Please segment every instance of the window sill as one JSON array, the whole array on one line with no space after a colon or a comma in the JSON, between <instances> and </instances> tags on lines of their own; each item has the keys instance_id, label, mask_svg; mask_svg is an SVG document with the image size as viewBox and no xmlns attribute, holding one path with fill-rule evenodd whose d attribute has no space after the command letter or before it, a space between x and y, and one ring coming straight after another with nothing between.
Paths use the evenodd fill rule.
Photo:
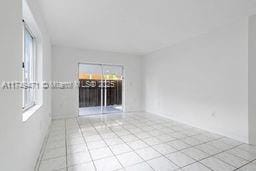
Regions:
<instances>
[{"instance_id":1,"label":"window sill","mask_svg":"<svg viewBox=\"0 0 256 171\"><path fill-rule=\"evenodd\" d=\"M29 109L25 111L24 112L22 115L22 121L25 122L41 107L41 105L36 105L34 106Z\"/></svg>"}]
</instances>

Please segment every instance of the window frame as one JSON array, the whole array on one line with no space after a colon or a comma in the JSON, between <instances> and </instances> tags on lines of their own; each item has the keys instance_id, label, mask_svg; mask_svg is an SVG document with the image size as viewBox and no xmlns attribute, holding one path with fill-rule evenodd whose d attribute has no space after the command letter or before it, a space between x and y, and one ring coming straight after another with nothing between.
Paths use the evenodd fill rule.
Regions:
<instances>
[{"instance_id":1,"label":"window frame","mask_svg":"<svg viewBox=\"0 0 256 171\"><path fill-rule=\"evenodd\" d=\"M34 35L29 27L23 19L23 49L22 66L22 80L26 85L25 78L25 59L26 55L25 44L25 35L27 32L32 39L32 59L29 59L32 64L32 71L30 71L31 75L32 75L30 79L30 83L32 83L36 81L36 67L37 49L36 51L37 44L36 39ZM31 103L25 104L26 99L25 94L26 90L27 89L23 88L22 95L22 108L23 112L24 112L30 109L36 105L36 89L34 88L31 89L32 95L32 99Z\"/></svg>"}]
</instances>

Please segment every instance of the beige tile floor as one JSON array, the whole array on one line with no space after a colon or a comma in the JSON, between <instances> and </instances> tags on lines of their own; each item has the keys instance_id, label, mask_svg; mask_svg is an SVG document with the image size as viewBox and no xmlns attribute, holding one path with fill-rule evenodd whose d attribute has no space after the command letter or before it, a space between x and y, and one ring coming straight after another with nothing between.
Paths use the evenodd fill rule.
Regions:
<instances>
[{"instance_id":1,"label":"beige tile floor","mask_svg":"<svg viewBox=\"0 0 256 171\"><path fill-rule=\"evenodd\" d=\"M180 170L189 171L210 171L208 170L223 171L235 170L244 171L256 171L256 147L252 146L218 135L170 120L159 116L141 112L136 113L116 114L98 116L82 117L70 119L54 120L52 123L46 145L43 152L39 167L39 171L50 171L54 170L63 171L109 171L116 170L139 171L153 171L151 170L162 171Z\"/></svg>"}]
</instances>

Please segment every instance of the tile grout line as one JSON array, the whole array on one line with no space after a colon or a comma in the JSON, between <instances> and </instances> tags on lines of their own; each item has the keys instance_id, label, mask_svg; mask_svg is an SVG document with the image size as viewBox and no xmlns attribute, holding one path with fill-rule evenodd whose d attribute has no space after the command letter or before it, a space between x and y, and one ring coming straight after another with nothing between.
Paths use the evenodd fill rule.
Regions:
<instances>
[{"instance_id":1,"label":"tile grout line","mask_svg":"<svg viewBox=\"0 0 256 171\"><path fill-rule=\"evenodd\" d=\"M145 163L143 162L147 163L148 166L154 170L156 170L152 168L146 161L146 160L143 159L134 149L130 147L127 142L124 141L121 137L122 136L119 136L116 132L111 129L111 126L109 129L117 136L121 139L121 141L125 142L123 143L129 146L134 153L135 153L144 161L131 165L126 167L130 167L136 165L140 163ZM104 124L106 124L105 121ZM128 153L130 152L125 152ZM121 153L124 154L126 153Z\"/></svg>"},{"instance_id":2,"label":"tile grout line","mask_svg":"<svg viewBox=\"0 0 256 171\"><path fill-rule=\"evenodd\" d=\"M68 171L68 163L67 150L67 132L66 119L64 120L65 122L65 150L66 156L65 154L66 160L66 169L64 170Z\"/></svg>"},{"instance_id":3,"label":"tile grout line","mask_svg":"<svg viewBox=\"0 0 256 171\"><path fill-rule=\"evenodd\" d=\"M183 152L182 151L189 148L194 148L205 153L205 152L200 149L196 148L198 146L203 144L207 144L207 143L216 141L227 137L223 137L216 139L210 140L196 145L192 145L185 142L183 142L182 139L189 137L192 137L198 135L204 135L203 133L199 133L199 134L189 136L181 138L177 138L171 141L181 140L182 142L189 145L190 147L185 148L180 150L174 151L176 152L180 151L181 152L188 157L194 159ZM201 161L208 158L213 157L217 155L228 151L238 147L244 144L244 143L232 147L222 151L218 153L216 153L205 158L203 158L199 160L195 160L196 162L190 164L179 168L182 168L191 165L195 163L199 163L205 166ZM118 124L120 127L127 131L132 135L136 136L138 139L142 141L148 145L155 150L152 146L142 140L141 138L137 137L136 134L123 126L120 126L120 124ZM110 147L106 142L104 138L103 138L101 134L90 121L90 125L92 125L93 129L95 129L98 134L107 145L110 149L111 151L114 155L116 158L116 156L113 152ZM114 131L113 131L112 127L108 128L127 145L137 154L133 148L126 142ZM253 160L248 162L248 163L241 166L235 169L236 170L245 166L251 163L256 160L256 159ZM140 128L135 124L130 124L133 126L141 130L143 130L143 132L149 132L151 131L146 131ZM181 131L177 130L179 131L174 130L175 133L179 132L181 133L187 130L185 129ZM82 133L80 125L77 119L76 118L76 122L78 122L79 129ZM235 156L242 159L249 161L245 159L240 157L229 153L230 155ZM167 142L171 142L172 141L162 142L158 144L166 144ZM65 119L65 138L66 136L66 121ZM157 138L158 135L154 136L149 133L151 137L153 137ZM146 162L149 165L146 160L143 159L143 162L141 162L141 163ZM108 127L107 125L108 124L103 121L100 122L102 122ZM225 163L233 167L235 166L230 165L230 164L223 161ZM164 133L160 135L169 135L166 133ZM85 142L85 138L83 134L82 135ZM159 152L161 155L165 157L162 153ZM167 155L173 153L172 151L171 153L165 154ZM156 129L161 131L161 129L154 128ZM215 148L216 147L211 145L211 147ZM194 137L195 138L200 141L202 141L201 140ZM137 163L133 165L135 165L140 164L138 163ZM88 145L87 147L88 151L89 151ZM222 161L221 159L217 158L217 159ZM67 148L66 149L66 155L67 153ZM169 129L172 129L168 127L166 127ZM224 143L224 144L229 145L229 144ZM167 145L171 146L172 147L171 145L167 144ZM96 168L94 164L95 170ZM173 147L173 148L177 149L174 147ZM65 140L66 142L66 137ZM247 150L242 150L245 151ZM91 158L92 160L92 155ZM160 156L156 157L157 158ZM118 159L117 160L120 162ZM67 143L66 146L67 147Z\"/></svg>"},{"instance_id":4,"label":"tile grout line","mask_svg":"<svg viewBox=\"0 0 256 171\"><path fill-rule=\"evenodd\" d=\"M129 132L136 137L141 141L147 144L147 145L155 150L153 147L153 145L151 145L141 139L140 137L136 136L137 135L133 133L126 128L125 129L122 125L121 127ZM167 158L166 156L156 150L159 154L161 154L161 156L165 158L171 162L173 164L179 168L176 169L178 169L182 168L175 163ZM148 162L149 160L145 160L146 163L154 170ZM150 160L151 160L161 157L159 156L151 159ZM154 144L156 145L163 144L163 142L162 142L158 144ZM141 128L138 128L135 124L134 126L139 129ZM153 136L153 134L152 137L156 137L157 136ZM151 135L150 133L149 134Z\"/></svg>"},{"instance_id":5,"label":"tile grout line","mask_svg":"<svg viewBox=\"0 0 256 171\"><path fill-rule=\"evenodd\" d=\"M180 152L187 156L187 157L191 158L196 161L185 166L179 168L183 168L196 163L199 163L203 165L211 170L213 170L212 169L200 162L203 160L208 158L213 157L224 152L226 152L230 150L240 146L244 144L242 143L226 150L224 150L218 153L211 155L208 153L205 152L200 149L196 148L198 146L201 145L220 140L227 137L223 137L207 141L199 144L193 145L187 143L181 140L185 138L178 138L175 140L179 140L186 144L187 144L191 147L184 148L177 151L176 152ZM184 149L195 148L198 150L207 154L210 155L210 156L203 158L199 160L195 160L195 159L187 155L186 153L182 152ZM222 161L223 162L236 169L236 167L222 160L217 158L217 159ZM189 136L185 137L193 137L199 135L205 135L202 133L200 133L195 135ZM245 159L232 154L230 154L234 156L242 159L247 161L249 161ZM154 149L153 146L149 145L146 141L145 143L147 144L152 148ZM212 148L219 149L215 147L211 145ZM134 135L132 132L130 133L137 137L135 133ZM170 152L172 153L165 154L167 155L175 152ZM139 128L135 125L136 128L141 129ZM138 137L140 140L144 142L143 140L142 140ZM123 127L125 129L130 132L130 131ZM175 131L178 132L183 132L181 131ZM166 157L167 159L171 161L171 160ZM175 164L173 161L171 162ZM163 143L162 141L160 144ZM155 137L157 137L156 135ZM174 139L173 141L175 141ZM171 142L170 140L169 142ZM174 146L173 148L175 148Z\"/></svg>"},{"instance_id":6,"label":"tile grout line","mask_svg":"<svg viewBox=\"0 0 256 171\"><path fill-rule=\"evenodd\" d=\"M183 138L177 139L179 138L177 138L173 140L164 142L156 143L158 144L151 145L144 141L139 137L135 134L130 131L126 128L122 127L124 129L125 129L140 140L141 141L145 143L150 147L157 151L157 152L161 154L162 157L166 158L170 161L171 161L171 163L175 164L178 168L182 168L176 164L175 163L166 157L166 155L171 154L176 152L180 152L180 151L185 149L181 149L179 150L174 147L170 146L172 145L166 144L169 146L177 150L178 151L168 153L166 154L165 155L156 150L153 146L156 145L165 144L169 142L179 140ZM136 128L141 129L139 128L135 125ZM158 136L152 136L156 138ZM188 144L184 142L185 144L189 145L191 144ZM161 134L164 135L169 135L167 134ZM190 158L192 157L186 156ZM149 134L151 135L150 132ZM160 141L159 138L158 140ZM187 147L190 148L192 147ZM192 159L194 160L193 157Z\"/></svg>"},{"instance_id":7,"label":"tile grout line","mask_svg":"<svg viewBox=\"0 0 256 171\"><path fill-rule=\"evenodd\" d=\"M152 147L154 146L149 144L148 143L143 141L140 137L136 136L136 134L135 134L128 129L122 126L119 127L121 127L127 131L132 135L136 137L141 141L147 144L149 146L144 148L148 148L150 147L157 151L157 152L161 155L150 159L151 160L158 158L161 156L165 158L175 165L176 167L177 165L177 169L180 168L178 169L182 168L175 163L169 159L164 155ZM125 142L121 137L122 136L120 136L111 129L112 131L113 132L127 145L138 155L141 156L131 147L130 147L129 143ZM145 160L142 158L144 162L145 162L154 170L148 163L149 160ZM142 128L138 128L136 125L129 123L138 129L140 129ZM156 136L155 136L149 133L151 136L152 137L158 137ZM165 142L162 142L158 144L154 144L157 145L162 144ZM178 140L178 138L177 138L172 141ZM165 134L161 134L164 135L169 135L167 134L163 133ZM172 153L169 153L165 155L171 154ZM143 132L146 132L144 129ZM177 151L174 152L180 151L176 149ZM175 131L178 132L180 131ZM166 141L169 142L171 141ZM149 132L148 130L147 132ZM132 140L131 142L133 142ZM141 149L143 149L142 147Z\"/></svg>"},{"instance_id":8,"label":"tile grout line","mask_svg":"<svg viewBox=\"0 0 256 171\"><path fill-rule=\"evenodd\" d=\"M38 160L38 164L36 166L35 170L39 171L43 156L44 156L46 148L50 134L51 126L49 126L47 135L46 136L44 140L44 142L40 152Z\"/></svg>"},{"instance_id":9,"label":"tile grout line","mask_svg":"<svg viewBox=\"0 0 256 171\"><path fill-rule=\"evenodd\" d=\"M256 159L255 159L251 161L250 162L243 165L235 169L236 170L237 170L247 165L252 164L254 164L252 163L256 161Z\"/></svg>"},{"instance_id":10,"label":"tile grout line","mask_svg":"<svg viewBox=\"0 0 256 171\"><path fill-rule=\"evenodd\" d=\"M237 167L232 165L225 161L219 158L215 157L216 155L226 152L231 155L235 157L239 158L247 162L248 163L244 165L246 165L250 163L250 161L239 156L229 153L228 151L232 150L244 144L242 143L243 144L236 145L230 148L217 153L213 154L206 158L204 158L200 160L197 161L200 162L202 165L201 161L208 158L213 157L221 161L230 166L235 168L236 171ZM196 145L195 148L203 152L205 152L200 149L196 148Z\"/></svg>"},{"instance_id":11,"label":"tile grout line","mask_svg":"<svg viewBox=\"0 0 256 171\"><path fill-rule=\"evenodd\" d=\"M79 123L77 118L75 118L77 125L78 123L79 131L81 132L84 142L86 146L91 159L95 170L97 170L96 166L92 157L92 155L88 147L88 145L82 132L82 130L80 124L81 123Z\"/></svg>"},{"instance_id":12,"label":"tile grout line","mask_svg":"<svg viewBox=\"0 0 256 171\"><path fill-rule=\"evenodd\" d=\"M211 155L205 152L200 149L196 148L198 146L201 145L206 144L210 142L213 142L224 138L226 137L223 137L207 141L199 144L193 145L187 143L181 140L184 139L184 137L182 138L178 138L175 140L179 140L186 144L187 144L191 147L188 147L183 149L177 150L177 151L166 154L166 155L177 152L181 152L182 153L188 157L196 161L196 162L190 164L179 168L183 168L190 165L198 162L204 165L204 164L199 161L201 161L208 158L213 157L217 155L230 150L242 145L243 143L236 146L233 146L233 147L226 150L224 150L218 153ZM195 160L195 159L189 156L183 152L182 151L186 149L190 149L188 148L195 148L198 150L207 154L211 156L209 156L199 160ZM232 167L237 168L232 165L220 159L218 159ZM146 142L145 142L138 137L140 140L147 144L152 148L154 149L153 146L150 145ZM193 136L188 136L185 138L189 137L197 136L195 135L191 135ZM196 134L199 135L205 135L202 133L198 133L200 134ZM132 132L130 133L137 137L135 133L134 135ZM123 127L125 129L130 132L129 130ZM135 125L136 128L141 129L139 128ZM213 146L212 146L213 148L218 149ZM181 131L175 131L178 132L183 132ZM166 157L167 159L171 161L171 160ZM163 142L159 143L162 144L163 144ZM232 156L236 156L236 157L238 156L234 155ZM243 159L247 161L249 160ZM172 141L167 141L170 142ZM208 168L207 165L206 167ZM165 135L164 133L163 135ZM155 137L157 137L156 135ZM173 148L175 148L174 146Z\"/></svg>"},{"instance_id":13,"label":"tile grout line","mask_svg":"<svg viewBox=\"0 0 256 171\"><path fill-rule=\"evenodd\" d=\"M191 148L195 148L205 153L205 152L195 147L203 144L206 144L210 142L216 141L221 139L225 137L223 137L207 141L193 146L193 145L187 143L182 141L182 139L184 139L184 137L182 138L178 138L175 140L180 140L184 143L190 145L190 147L178 150L174 152L168 153L169 154L163 155L163 154L159 152L162 156L166 158L180 168L183 168L190 165L194 164L198 162L202 164L200 161L201 161L208 158L212 157L220 153L227 151L236 147L236 146L231 148L227 150L222 151L213 155L211 155L207 157L200 160L196 160L193 158L182 152L185 149ZM172 153L176 153L175 152L180 152L187 156L188 157L196 161L185 166L179 167L181 166L179 166L168 158L165 156ZM151 145L144 141L138 137L136 135L126 128L122 126L121 127L129 132L133 135L137 137L137 138L145 143L155 150L153 147L153 145ZM235 167L231 165L229 165L231 164L224 162L230 166ZM186 136L188 137L192 137L197 135L193 135L191 136ZM211 170L213 170L208 167L209 166L205 166ZM141 128L138 128L135 124L134 126L139 129ZM165 142L162 142L158 144L162 144ZM198 134L203 135L202 133L197 134L200 135ZM183 132L181 131L176 131L179 132ZM240 144L241 145L236 145L238 146L242 145ZM158 136L153 136L156 137ZM170 142L172 141L167 141ZM128 143L127 145L129 146ZM164 133L163 135L165 135ZM168 135L167 133L166 135ZM175 148L174 146L173 148ZM207 152L206 154L208 154Z\"/></svg>"},{"instance_id":14,"label":"tile grout line","mask_svg":"<svg viewBox=\"0 0 256 171\"><path fill-rule=\"evenodd\" d=\"M117 157L113 151L110 147L102 136L94 126L93 127L101 138L110 150L111 152L117 160L123 169L125 169L125 168L118 158ZM89 122L90 122L90 121L89 120Z\"/></svg>"},{"instance_id":15,"label":"tile grout line","mask_svg":"<svg viewBox=\"0 0 256 171\"><path fill-rule=\"evenodd\" d=\"M193 136L200 135L204 135L204 133L197 133L199 134L189 135L187 137L177 138L173 140L169 141L166 141L169 142L179 140L186 144L187 144L191 147L189 147L182 149L176 151L176 152L179 151L183 153L182 151L189 148L195 148L195 147L203 144L207 144L207 143L216 141L227 137L224 137L218 138L203 142L199 144L193 145L187 143L181 140L188 137L192 137L193 139L193 137L198 140L200 141L200 139L198 139L195 137ZM236 146L233 146L233 147L226 150L224 150L218 153L211 155L209 156L214 156L220 153L227 151L243 144L243 143ZM128 131L132 134L137 137L136 134L135 134L128 129L124 127L123 128ZM180 133L184 132L185 129L181 130L178 131L174 130L176 132L182 132ZM199 151L206 153L200 149L196 148L197 150L201 150ZM138 128L136 125L132 124L135 127L139 129L140 129L142 128ZM156 138L158 136L154 136L150 134L151 136ZM148 144L150 147L154 148L146 142L144 143ZM164 133L161 135L169 135L165 133ZM138 137L140 140L144 142L140 137ZM211 145L213 148L217 149L219 149L215 147ZM184 153L187 157L191 158L191 157L187 155ZM158 144L166 143L166 142L162 142ZM146 119L149 121L152 121L148 119ZM170 127L164 126L165 127L169 128ZM168 154L174 153L172 152ZM160 130L162 129L157 129ZM228 143L227 145L229 145ZM173 148L175 148L174 146ZM207 152L206 154L208 154ZM167 153L166 155L168 155ZM238 157L237 155L236 157ZM198 161L200 161L199 159Z\"/></svg>"}]
</instances>

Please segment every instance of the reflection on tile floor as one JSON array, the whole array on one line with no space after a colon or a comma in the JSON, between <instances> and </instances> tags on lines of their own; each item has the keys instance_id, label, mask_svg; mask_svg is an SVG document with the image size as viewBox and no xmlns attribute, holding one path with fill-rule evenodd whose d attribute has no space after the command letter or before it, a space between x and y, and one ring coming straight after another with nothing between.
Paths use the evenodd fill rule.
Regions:
<instances>
[{"instance_id":1,"label":"reflection on tile floor","mask_svg":"<svg viewBox=\"0 0 256 171\"><path fill-rule=\"evenodd\" d=\"M64 170L69 171L110 171L114 170L143 171L155 170L160 171L180 170L189 171L207 171L211 170L222 171L236 170L243 171L256 171L256 147L247 145L231 139L202 130L185 125L159 116L141 112L136 113L116 114L75 118L63 120L54 120L52 124L44 152L39 167L40 171Z\"/></svg>"},{"instance_id":2,"label":"reflection on tile floor","mask_svg":"<svg viewBox=\"0 0 256 171\"><path fill-rule=\"evenodd\" d=\"M98 114L105 113L121 113L122 111L122 106L118 105L115 105L111 106L102 107L102 109L100 106L92 107L83 107L79 108L79 116L86 116Z\"/></svg>"}]
</instances>

